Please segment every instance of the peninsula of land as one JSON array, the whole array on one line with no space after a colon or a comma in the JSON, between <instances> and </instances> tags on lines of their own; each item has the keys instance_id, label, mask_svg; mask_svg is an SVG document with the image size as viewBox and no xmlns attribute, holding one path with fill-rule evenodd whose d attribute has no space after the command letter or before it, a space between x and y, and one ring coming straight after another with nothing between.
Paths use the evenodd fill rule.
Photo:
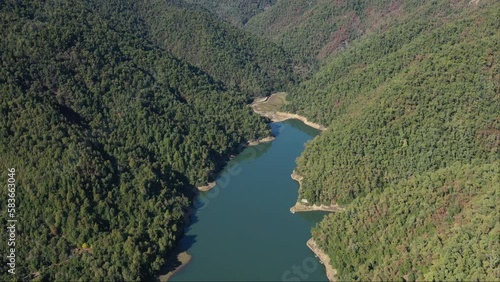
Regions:
<instances>
[{"instance_id":1,"label":"peninsula of land","mask_svg":"<svg viewBox=\"0 0 500 282\"><path fill-rule=\"evenodd\" d=\"M216 185L217 184L216 181L212 181L214 182L211 182L206 185L197 187L199 191L205 192L210 190L214 188Z\"/></svg>"},{"instance_id":2,"label":"peninsula of land","mask_svg":"<svg viewBox=\"0 0 500 282\"><path fill-rule=\"evenodd\" d=\"M184 266L188 264L192 258L192 256L187 253L186 251L182 252L177 255L177 259L180 263L180 265L176 267L176 268L164 275L159 276L159 279L157 279L161 282L166 282L176 273L181 270Z\"/></svg>"},{"instance_id":3,"label":"peninsula of land","mask_svg":"<svg viewBox=\"0 0 500 282\"><path fill-rule=\"evenodd\" d=\"M314 204L312 205L308 203L307 199L298 199L295 205L290 208L291 213L300 212L318 211L333 212L337 212L342 211L345 209L336 204L326 205L316 205ZM291 175L291 178L299 183L299 188L302 184L303 176L300 175L294 170Z\"/></svg>"},{"instance_id":4,"label":"peninsula of land","mask_svg":"<svg viewBox=\"0 0 500 282\"><path fill-rule=\"evenodd\" d=\"M320 124L309 121L306 117L291 113L279 111L280 108L286 103L286 99L287 93L283 92L273 94L268 97L257 99L250 105L254 112L260 115L268 118L274 122L279 122L284 121L290 119L296 119L301 121L305 124L309 126L322 131L327 129L326 127Z\"/></svg>"},{"instance_id":5,"label":"peninsula of land","mask_svg":"<svg viewBox=\"0 0 500 282\"><path fill-rule=\"evenodd\" d=\"M291 213L300 212L320 211L331 212L337 212L342 211L345 209L337 205L310 205L304 204L298 201L295 205L290 208Z\"/></svg>"}]
</instances>

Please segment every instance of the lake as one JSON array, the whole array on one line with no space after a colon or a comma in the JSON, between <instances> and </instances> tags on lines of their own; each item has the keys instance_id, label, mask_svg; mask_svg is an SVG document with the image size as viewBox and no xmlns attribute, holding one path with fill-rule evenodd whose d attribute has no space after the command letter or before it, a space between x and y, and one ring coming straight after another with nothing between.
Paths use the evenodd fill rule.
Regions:
<instances>
[{"instance_id":1,"label":"lake","mask_svg":"<svg viewBox=\"0 0 500 282\"><path fill-rule=\"evenodd\" d=\"M298 196L298 184L289 177L296 165L295 160L304 149L305 143L315 137L320 132L296 120L288 120L271 124L276 139L272 142L246 148L243 152L230 161L217 179L217 186L210 191L200 193L197 202L198 208L181 242L183 246L192 257L192 261L172 277L172 281L327 281L324 267L306 245L307 240L311 237L310 229L321 220L325 213L321 212L298 213L292 214L289 209L295 204Z\"/></svg>"}]
</instances>

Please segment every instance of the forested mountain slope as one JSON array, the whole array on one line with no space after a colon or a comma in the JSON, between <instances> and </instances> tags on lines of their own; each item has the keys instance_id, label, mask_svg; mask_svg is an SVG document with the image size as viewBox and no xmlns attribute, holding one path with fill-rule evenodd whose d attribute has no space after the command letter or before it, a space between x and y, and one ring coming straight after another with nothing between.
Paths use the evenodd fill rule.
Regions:
<instances>
[{"instance_id":1,"label":"forested mountain slope","mask_svg":"<svg viewBox=\"0 0 500 282\"><path fill-rule=\"evenodd\" d=\"M330 255L332 265L339 270L339 280L344 281L360 280L389 281L399 280L416 281L497 281L500 275L498 255L500 248L499 236L500 232L498 206L498 188L500 180L500 162L496 161L488 164L478 165L462 165L458 163L442 169L417 175L395 184L391 184L380 194L370 194L363 198L358 198L341 213L331 214L313 230L313 236Z\"/></svg>"},{"instance_id":2,"label":"forested mountain slope","mask_svg":"<svg viewBox=\"0 0 500 282\"><path fill-rule=\"evenodd\" d=\"M346 212L330 215L312 234L332 258L333 267L338 269L341 280L399 280L404 279L435 280L494 280L500 278L499 243L500 231L497 193L500 186L498 175L500 136L500 75L498 62L500 31L500 6L498 1L424 1L410 18L395 22L386 29L375 32L351 43L344 51L333 54L311 80L304 82L289 95L291 101L284 110L298 113L327 126L327 130L307 145L303 154L298 160L297 173L303 176L300 197L315 203L340 203L346 207ZM374 1L363 1L367 6Z\"/></svg>"},{"instance_id":3,"label":"forested mountain slope","mask_svg":"<svg viewBox=\"0 0 500 282\"><path fill-rule=\"evenodd\" d=\"M157 272L179 237L184 223L184 212L190 205L192 186L208 182L211 173L233 154L242 142L268 135L270 131L264 122L245 106L246 96L226 89L207 75L159 48L147 36L148 32L131 1L33 1L5 1L0 4L1 39L0 44L0 111L2 115L0 126L0 181L7 184L7 168L15 168L17 215L17 279L39 278L52 281L95 280L135 280L149 278ZM2 256L1 281L12 277L7 271L6 256ZM2 189L0 195L7 200L7 189ZM7 214L2 212L1 219L5 224ZM9 248L2 240L2 250Z\"/></svg>"},{"instance_id":4,"label":"forested mountain slope","mask_svg":"<svg viewBox=\"0 0 500 282\"><path fill-rule=\"evenodd\" d=\"M308 145L298 161L297 173L304 176L299 194L313 203L340 203L346 211L329 215L313 232L313 236L330 257L342 280L497 280L500 276L500 220L498 210L500 123L500 74L498 61L500 34L500 4L493 0L412 0L350 1L302 0L224 1L184 0L164 1L8 0L0 3L0 110L2 117L0 124L0 182L7 183L7 168L16 168L17 241L18 279L40 278L44 280L152 280L182 233L186 208L190 207L193 186L205 184L241 143L269 135L269 127L245 105L246 100L292 86L321 61L319 70L312 78L291 89L285 111L297 113L329 127ZM3 255L0 278L8 279L6 259ZM6 200L6 188L0 194Z\"/></svg>"},{"instance_id":5,"label":"forested mountain slope","mask_svg":"<svg viewBox=\"0 0 500 282\"><path fill-rule=\"evenodd\" d=\"M158 44L177 56L200 68L218 80L223 81L226 86L235 88L240 90L250 98L269 94L284 89L290 84L297 80L297 68L290 55L277 45L268 40L262 39L220 20L215 16L198 6L179 1L172 1L152 0L140 2L137 5L150 30L152 36Z\"/></svg>"},{"instance_id":6,"label":"forested mountain slope","mask_svg":"<svg viewBox=\"0 0 500 282\"><path fill-rule=\"evenodd\" d=\"M444 6L437 1L433 4L429 3L423 5L422 1L412 0L380 0L376 1L356 0L290 0L288 1L279 1L269 9L253 17L245 27L246 30L273 40L300 58L309 60L316 59L322 60L334 53L343 50L356 40L366 35L385 31L396 22L411 21L417 19L418 14L414 13L420 10L426 5L435 5L445 13Z\"/></svg>"},{"instance_id":7,"label":"forested mountain slope","mask_svg":"<svg viewBox=\"0 0 500 282\"><path fill-rule=\"evenodd\" d=\"M254 0L250 1L246 0L186 0L186 2L200 5L206 8L211 11L219 17L231 23L236 26L240 27L245 25L252 17L264 11L269 9L273 4L277 2L276 0Z\"/></svg>"}]
</instances>

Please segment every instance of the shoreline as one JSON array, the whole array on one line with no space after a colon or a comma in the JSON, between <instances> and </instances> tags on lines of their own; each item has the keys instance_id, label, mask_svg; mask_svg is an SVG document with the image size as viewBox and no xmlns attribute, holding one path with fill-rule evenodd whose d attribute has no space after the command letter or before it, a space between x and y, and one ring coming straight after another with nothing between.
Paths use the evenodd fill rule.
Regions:
<instances>
[{"instance_id":1,"label":"shoreline","mask_svg":"<svg viewBox=\"0 0 500 282\"><path fill-rule=\"evenodd\" d=\"M315 205L317 204L309 205L304 204L299 200L301 199L297 199L297 201L294 206L291 207L290 210L291 213L300 212L320 211L329 212L337 212L342 211L345 209L336 204L334 205ZM294 170L291 175L291 178L299 183L299 190L300 190L302 183L302 181L304 177L300 175Z\"/></svg>"},{"instance_id":2,"label":"shoreline","mask_svg":"<svg viewBox=\"0 0 500 282\"><path fill-rule=\"evenodd\" d=\"M345 209L337 205L328 205L330 206L324 205L305 205L299 202L296 202L296 204L290 208L290 212L294 213L297 212L307 212L316 211L333 212L337 212L342 211Z\"/></svg>"},{"instance_id":3,"label":"shoreline","mask_svg":"<svg viewBox=\"0 0 500 282\"><path fill-rule=\"evenodd\" d=\"M309 126L318 130L323 131L327 129L328 128L320 124L309 121L306 117L296 114L285 112L275 111L277 112L259 112L254 110L256 113L260 115L268 118L273 122L280 122L291 119L296 119L301 121L305 124Z\"/></svg>"},{"instance_id":4,"label":"shoreline","mask_svg":"<svg viewBox=\"0 0 500 282\"><path fill-rule=\"evenodd\" d=\"M296 119L301 121L305 124L315 129L323 131L327 129L325 126L308 120L309 119L305 117L297 114L286 112L282 112L278 110L284 104L286 104L285 98L284 98L287 94L283 92L275 93L269 96L256 99L250 106L255 113L264 117L268 118L273 122L281 122L290 119ZM270 108L267 108L267 110L257 109L258 107L264 105L270 105ZM280 102L273 102L274 98L282 101Z\"/></svg>"},{"instance_id":5,"label":"shoreline","mask_svg":"<svg viewBox=\"0 0 500 282\"><path fill-rule=\"evenodd\" d=\"M178 272L190 262L193 257L185 251L178 253L177 257L177 261L181 264L172 270L167 273L167 274L159 276L158 280L162 282L168 282L170 278ZM238 149L239 153L245 148L258 145L262 143L266 143L275 140L275 136L271 136L266 137L255 140L249 140L245 143L242 143ZM195 187L201 192L205 192L209 191L215 187L216 187L217 183L216 181L212 181L203 186ZM232 155L231 159L234 157Z\"/></svg>"},{"instance_id":6,"label":"shoreline","mask_svg":"<svg viewBox=\"0 0 500 282\"><path fill-rule=\"evenodd\" d=\"M243 143L239 146L238 151L242 151L244 148L249 147L255 146L260 144L270 142L276 139L273 135L255 140L250 140L245 143ZM217 183L216 181L212 181L212 182L207 183L207 185L195 187L201 192L207 192L216 187ZM231 156L231 160L233 157L235 156Z\"/></svg>"},{"instance_id":7,"label":"shoreline","mask_svg":"<svg viewBox=\"0 0 500 282\"><path fill-rule=\"evenodd\" d=\"M272 96L265 97L255 102L250 105L255 113L268 118L273 122L279 122L291 119L296 119L301 121L307 125L318 130L323 131L327 129L325 126L309 121L306 117L295 114L284 112L275 111L265 112L260 112L254 109L254 105L262 103L266 103L274 94L270 95ZM185 251L177 254L177 260L181 264L166 274L158 277L158 281L166 282L190 262L193 257ZM240 145L240 151L244 148L258 145L262 143L272 142L276 136L269 136L255 140L249 140L245 143ZM201 192L206 192L216 187L217 183L216 181L212 181L203 186L195 187ZM291 177L300 184L303 178L303 177L297 174L293 171ZM313 240L311 237L307 244L311 250L316 253L314 247L309 246L309 241ZM297 202L295 206L291 208L291 210L297 207L302 206L307 207ZM320 254L326 256L329 264L329 258L320 249L321 253L317 253L320 258ZM327 269L327 276L330 281L337 281L330 279L329 269ZM322 210L333 207L322 206L318 207ZM314 204L310 210L318 210ZM308 211L302 207L296 211ZM330 267L334 271L332 275L336 275L336 271ZM335 206L337 210L341 207ZM324 258L322 261L326 261Z\"/></svg>"},{"instance_id":8,"label":"shoreline","mask_svg":"<svg viewBox=\"0 0 500 282\"><path fill-rule=\"evenodd\" d=\"M326 270L326 274L329 281L338 281L337 278L337 270L332 267L330 263L330 259L328 255L317 245L316 241L312 238L310 238L307 242L306 244L313 253L317 256L320 261L324 266Z\"/></svg>"},{"instance_id":9,"label":"shoreline","mask_svg":"<svg viewBox=\"0 0 500 282\"><path fill-rule=\"evenodd\" d=\"M299 183L299 187L302 183L302 181L304 177L298 174L297 174L295 170L294 169L291 175L291 178Z\"/></svg>"},{"instance_id":10,"label":"shoreline","mask_svg":"<svg viewBox=\"0 0 500 282\"><path fill-rule=\"evenodd\" d=\"M190 256L186 251L182 252L177 255L177 259L180 263L181 264L174 269L168 272L167 274L159 276L158 280L162 282L166 282L169 281L170 278L178 272L190 262L192 258L191 254Z\"/></svg>"},{"instance_id":11,"label":"shoreline","mask_svg":"<svg viewBox=\"0 0 500 282\"><path fill-rule=\"evenodd\" d=\"M260 139L254 140L249 140L245 146L245 147L249 147L258 145L264 143L270 142L276 139L275 138L274 136L269 136Z\"/></svg>"},{"instance_id":12,"label":"shoreline","mask_svg":"<svg viewBox=\"0 0 500 282\"><path fill-rule=\"evenodd\" d=\"M214 188L216 185L217 184L216 181L212 181L214 182L210 182L206 185L197 187L198 190L202 192L205 192L210 190Z\"/></svg>"}]
</instances>

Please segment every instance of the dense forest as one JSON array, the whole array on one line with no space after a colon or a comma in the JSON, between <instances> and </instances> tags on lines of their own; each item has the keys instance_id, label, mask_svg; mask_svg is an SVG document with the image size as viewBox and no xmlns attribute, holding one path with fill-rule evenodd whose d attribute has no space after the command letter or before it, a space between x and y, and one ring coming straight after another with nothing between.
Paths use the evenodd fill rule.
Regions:
<instances>
[{"instance_id":1,"label":"dense forest","mask_svg":"<svg viewBox=\"0 0 500 282\"><path fill-rule=\"evenodd\" d=\"M386 281L403 280L412 281L497 281L500 274L499 269L498 252L500 248L499 234L498 189L500 170L500 161L479 165L464 165L456 163L445 168L420 174L397 183L388 185L383 192L360 197L353 201L344 212L330 215L313 230L313 236L330 255L332 264L339 272L339 281L365 280Z\"/></svg>"},{"instance_id":2,"label":"dense forest","mask_svg":"<svg viewBox=\"0 0 500 282\"><path fill-rule=\"evenodd\" d=\"M500 141L500 72L498 63L500 30L500 5L494 1L471 3L467 1L424 1L410 18L397 19L387 28L364 36L350 43L346 49L332 54L310 80L304 82L289 94L291 102L284 107L286 111L295 112L328 126L328 130L308 144L298 163L297 172L304 177L299 196L315 203L332 204L337 203L346 207L346 212L331 215L314 229L313 236L329 254L341 280L494 280L500 277L499 245L500 231L498 204ZM402 1L402 10L411 9L413 1ZM364 1L366 6L373 2Z\"/></svg>"},{"instance_id":3,"label":"dense forest","mask_svg":"<svg viewBox=\"0 0 500 282\"><path fill-rule=\"evenodd\" d=\"M287 110L308 116L314 120L329 126L329 131L310 144L299 161L299 171L305 176L304 187L314 187L314 191L307 189L309 196L318 201L326 202L332 199L344 203L373 189L417 173L449 165L456 161L471 162L474 158L489 161L498 157L496 134L498 126L498 66L495 62L499 24L496 9L468 11L467 15L450 13L445 24L431 14L443 10L430 5L428 11L422 11L432 16L413 22L400 23L392 29L359 42L350 49L335 56L310 80L301 84L290 96L293 102L287 105ZM316 169L319 164L324 170ZM342 177L336 177L341 171Z\"/></svg>"},{"instance_id":4,"label":"dense forest","mask_svg":"<svg viewBox=\"0 0 500 282\"><path fill-rule=\"evenodd\" d=\"M250 1L246 0L185 0L186 2L201 5L212 12L219 17L232 24L238 27L244 26L251 18L268 9L278 1L276 0L254 0Z\"/></svg>"},{"instance_id":5,"label":"dense forest","mask_svg":"<svg viewBox=\"0 0 500 282\"><path fill-rule=\"evenodd\" d=\"M193 65L198 67L216 79L222 81L227 86L238 90L246 94L249 99L258 96L268 95L277 90L283 90L297 81L300 76L300 64L294 63L291 56L280 47L268 40L261 39L251 34L238 29L230 24L222 21L199 6L180 1L172 1L153 0L143 2L139 9L150 31L151 36L161 46L177 57L185 60Z\"/></svg>"},{"instance_id":6,"label":"dense forest","mask_svg":"<svg viewBox=\"0 0 500 282\"><path fill-rule=\"evenodd\" d=\"M333 53L346 49L351 42L373 33L384 31L394 23L396 19L410 21L414 19L414 11L421 8L421 1L413 0L402 1L388 0L369 1L363 0L337 1L325 0L293 0L289 1L279 1L271 8L251 18L244 29L261 36L272 39L299 58L314 63L314 59L323 60Z\"/></svg>"},{"instance_id":7,"label":"dense forest","mask_svg":"<svg viewBox=\"0 0 500 282\"><path fill-rule=\"evenodd\" d=\"M5 1L0 4L1 26L0 111L2 115L0 126L0 151L1 183L7 183L7 168L16 168L18 219L17 240L17 258L16 279L40 278L44 280L138 280L154 275L165 263L165 259L180 236L185 222L184 213L191 203L193 187L210 181L213 173L247 140L263 137L271 134L268 125L245 106L247 96L215 80L197 68L177 59L154 43L134 1L34 1ZM2 256L1 280L8 280L6 256ZM6 199L7 189L1 189L1 196ZM6 241L2 241L2 251L7 249ZM6 222L6 213L1 213L2 222Z\"/></svg>"},{"instance_id":8,"label":"dense forest","mask_svg":"<svg viewBox=\"0 0 500 282\"><path fill-rule=\"evenodd\" d=\"M297 160L297 173L304 177L298 196L317 204L341 204L346 210L328 215L311 233L328 255L341 280L498 280L500 276L500 214L497 207L500 184L500 70L498 61L500 41L500 4L494 0L408 0L352 1L304 0L276 1L180 0L166 1L96 0L0 1L0 113L0 182L7 183L8 168L15 168L17 221L17 276L7 274L7 258L3 255L0 280L151 280L166 263L183 232L197 187L208 182L243 143L270 135L269 126L246 105L252 98L286 90L288 101L283 109L329 127L307 145L304 152ZM7 223L7 213L0 213L1 222ZM2 188L0 195L6 200L8 190ZM0 245L3 251L8 248L5 239Z\"/></svg>"}]
</instances>

